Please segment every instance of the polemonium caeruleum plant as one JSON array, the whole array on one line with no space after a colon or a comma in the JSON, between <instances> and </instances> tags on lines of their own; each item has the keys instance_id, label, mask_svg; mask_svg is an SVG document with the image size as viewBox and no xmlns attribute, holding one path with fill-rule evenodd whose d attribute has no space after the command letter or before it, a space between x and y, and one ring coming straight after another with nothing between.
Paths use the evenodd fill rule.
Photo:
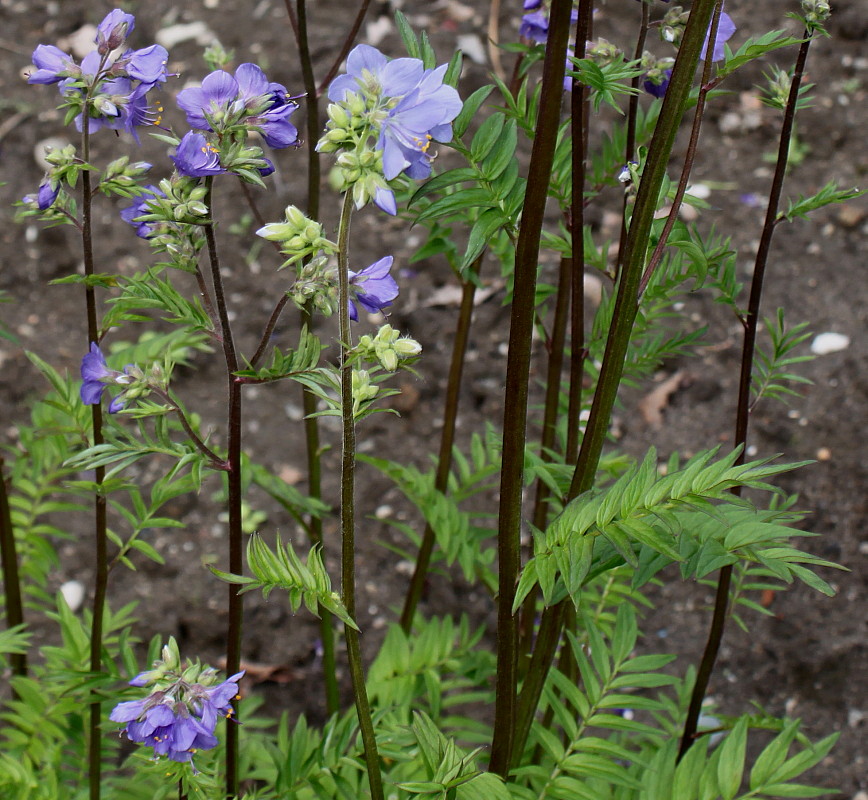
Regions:
<instances>
[{"instance_id":1,"label":"polemonium caeruleum plant","mask_svg":"<svg viewBox=\"0 0 868 800\"><path fill-rule=\"evenodd\" d=\"M295 95L253 63L218 68L177 94L178 111L164 114L154 98L172 75L168 54L157 45L129 50L135 17L117 8L98 24L94 50L80 62L51 44L37 46L29 82L58 86L68 121L81 131L81 145L49 153L50 170L20 212L81 231L85 270L63 281L85 284L88 339L78 378L68 379L34 354L53 391L34 411L32 444L12 465L15 516L0 512L7 617L13 630L0 640L15 670L0 788L33 798L99 797L402 798L739 798L819 793L793 782L828 752L834 736L812 745L794 721L757 713L716 714L718 740L704 732L703 705L728 612L746 627L751 587L802 581L826 594L832 589L814 570L834 566L793 546L799 515L770 482L791 465L744 458L750 412L760 400L786 396L804 334L778 314L768 352L758 351L757 333L772 234L780 223L854 195L832 185L782 205L784 175L809 47L829 14L828 3L803 0L804 37L752 31L713 0L697 0L687 9L642 2L637 42L609 42L592 30L594 2L525 0L512 82L499 78L461 99L461 55L440 66L430 43L397 15L406 57L347 41L334 60L347 66L316 86L307 43L305 3L287 9L300 46L308 114L308 203L290 197L281 222L266 222L251 190L299 154ZM401 289L396 255L351 253L350 218L369 205L427 232L419 254L446 259L462 286L438 455L428 471L392 445L359 456L355 430L395 392L387 383L398 369L420 369L421 344L384 321ZM782 112L780 148L747 302L742 299L730 246L719 234L679 218L708 102L722 102L713 90L751 61L783 48L799 48L792 74L775 77L768 100ZM694 458L660 463L653 447L639 462L604 446L620 384L643 381L664 359L685 356L701 343L703 332L688 323L664 326L683 292L703 290L728 307L745 331L733 451L698 442ZM197 492L214 472L225 484L227 550L213 576L227 582L225 680L196 661L182 663L170 631L155 636L142 662L129 609L106 602L108 572L143 555L162 563L148 532L182 525L162 508L176 496ZM303 606L322 617L323 677L329 719L321 729L296 721L267 722L238 700L243 640L242 594L285 592L293 613ZM365 672L356 595L356 461L381 470L419 511L424 526L396 525L409 539L400 549L414 566L405 604ZM238 186L287 280L254 351L245 353L236 339L227 291L214 194ZM505 280L510 316L502 421L459 442L457 426L462 371L481 271L496 265ZM64 482L95 497L95 602L89 619L78 619L63 601L49 609L38 514L77 509L41 500L32 487ZM636 652L647 589L666 566L677 564L683 579L720 575L708 644L698 668L667 668L675 655ZM245 385L303 386L311 494L306 497L243 451ZM153 250L156 264L138 274L108 274L96 268L90 207L96 192L125 199L118 218ZM187 387L173 367L212 347L222 353L226 422L212 436L181 399ZM321 497L318 418L340 418L338 590L333 591L321 521L332 513ZM254 482L288 509L311 542L305 557L294 542L249 535L244 562L244 487ZM497 625L473 629L466 616L429 608L422 589L451 571L474 585L497 609ZM169 154L158 167L122 155L100 169L90 162L89 137L102 128L131 135L158 124ZM22 593L60 624L64 644L27 659ZM625 222L616 256L584 220L586 205L607 206L614 191ZM319 159L333 170L331 185L342 197L335 234L318 217ZM272 335L289 300L303 312L295 346L275 348ZM172 330L126 345L119 334L155 309ZM582 278L588 270L604 281L603 300L596 310L583 307ZM332 619L342 624L350 680L340 687ZM693 117L683 163L670 167L673 143L686 113ZM660 58L644 51L652 25L675 51ZM775 734L754 762L745 757L755 728ZM145 463L167 468L151 486L138 479ZM324 131L317 122L317 93L329 99ZM319 317L338 316L337 338L326 335ZM537 414L530 375L545 376ZM607 105L627 112L615 123L601 116ZM590 135L598 120L612 129L607 140ZM547 256L558 260L556 283L548 283Z\"/></svg>"}]
</instances>

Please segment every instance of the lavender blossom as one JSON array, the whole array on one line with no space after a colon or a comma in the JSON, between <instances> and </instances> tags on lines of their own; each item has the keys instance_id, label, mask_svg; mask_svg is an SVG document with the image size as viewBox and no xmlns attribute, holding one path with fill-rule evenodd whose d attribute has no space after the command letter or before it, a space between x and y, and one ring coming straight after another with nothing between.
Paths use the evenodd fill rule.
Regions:
<instances>
[{"instance_id":1,"label":"lavender blossom","mask_svg":"<svg viewBox=\"0 0 868 800\"><path fill-rule=\"evenodd\" d=\"M654 74L650 73L646 73L642 84L643 90L657 98L663 98L669 85L672 72L672 69L667 69L662 72L658 70Z\"/></svg>"},{"instance_id":2,"label":"lavender blossom","mask_svg":"<svg viewBox=\"0 0 868 800\"><path fill-rule=\"evenodd\" d=\"M219 151L207 140L203 134L191 131L184 136L178 145L175 155L171 156L178 172L183 175L190 177L201 177L223 174L228 171L220 165Z\"/></svg>"},{"instance_id":3,"label":"lavender blossom","mask_svg":"<svg viewBox=\"0 0 868 800\"><path fill-rule=\"evenodd\" d=\"M37 194L37 206L40 211L46 210L53 205L57 198L60 190L60 183L55 183L50 180L46 179L39 186Z\"/></svg>"},{"instance_id":4,"label":"lavender blossom","mask_svg":"<svg viewBox=\"0 0 868 800\"><path fill-rule=\"evenodd\" d=\"M136 218L151 213L147 203L155 197L165 197L164 193L156 186L152 184L145 187L145 192L134 199L132 205L122 209L120 215L123 220L136 228L136 235L141 238L150 238L155 232L155 223L148 221L141 221Z\"/></svg>"},{"instance_id":5,"label":"lavender blossom","mask_svg":"<svg viewBox=\"0 0 868 800\"><path fill-rule=\"evenodd\" d=\"M167 669L165 664L163 668L141 673L131 681L131 685L144 686L156 679L156 686L146 698L119 703L111 713L109 719L115 722L126 723L125 732L130 740L154 748L154 756L165 756L176 762L190 762L195 751L214 748L218 741L214 732L219 717L231 718L234 712L231 702L238 694L238 682L244 673L240 672L216 686L203 685L188 675L190 667L179 676L176 671ZM213 680L213 670L199 670L199 681Z\"/></svg>"},{"instance_id":6,"label":"lavender blossom","mask_svg":"<svg viewBox=\"0 0 868 800\"><path fill-rule=\"evenodd\" d=\"M98 47L98 51L102 56L120 47L135 27L135 19L133 15L124 12L120 9L113 9L102 21L97 28L97 34L94 40Z\"/></svg>"},{"instance_id":7,"label":"lavender blossom","mask_svg":"<svg viewBox=\"0 0 868 800\"><path fill-rule=\"evenodd\" d=\"M108 385L113 384L128 387L140 377L140 372L135 365L127 365L122 373L108 368L105 358L98 344L92 343L89 352L83 357L81 365L81 375L83 382L79 392L83 404L94 405L100 403L102 396ZM112 400L109 406L109 413L116 413L125 407L127 400L125 390Z\"/></svg>"},{"instance_id":8,"label":"lavender blossom","mask_svg":"<svg viewBox=\"0 0 868 800\"><path fill-rule=\"evenodd\" d=\"M391 305L393 300L398 296L399 290L397 283L389 274L393 261L393 256L388 256L379 260L357 273L349 271L349 282L354 291L355 300L369 313L376 313ZM352 320L358 321L358 310L352 298L349 302L349 315Z\"/></svg>"},{"instance_id":9,"label":"lavender blossom","mask_svg":"<svg viewBox=\"0 0 868 800\"><path fill-rule=\"evenodd\" d=\"M725 57L725 44L732 36L736 30L736 26L731 17L726 13L722 11L720 15L718 28L712 53L712 62L722 61ZM709 41L710 27L706 34L703 44L700 58L704 60L706 56Z\"/></svg>"},{"instance_id":10,"label":"lavender blossom","mask_svg":"<svg viewBox=\"0 0 868 800\"><path fill-rule=\"evenodd\" d=\"M46 85L58 82L80 72L72 57L52 45L45 45L39 44L32 54L32 61L37 70L28 76L28 84L42 84Z\"/></svg>"},{"instance_id":11,"label":"lavender blossom","mask_svg":"<svg viewBox=\"0 0 868 800\"><path fill-rule=\"evenodd\" d=\"M204 130L214 130L229 122L242 122L252 128L259 130L268 145L276 149L285 148L297 142L297 130L288 118L298 107L282 84L268 81L263 71L256 64L246 63L239 66L234 77L225 71L218 70L207 75L200 86L181 90L176 102L186 114L188 123L192 127Z\"/></svg>"}]
</instances>

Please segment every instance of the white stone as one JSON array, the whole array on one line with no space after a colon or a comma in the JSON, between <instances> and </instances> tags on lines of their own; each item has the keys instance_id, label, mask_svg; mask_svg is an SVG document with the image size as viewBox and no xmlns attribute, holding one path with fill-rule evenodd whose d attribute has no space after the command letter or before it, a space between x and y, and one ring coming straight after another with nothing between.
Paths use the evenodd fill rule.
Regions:
<instances>
[{"instance_id":1,"label":"white stone","mask_svg":"<svg viewBox=\"0 0 868 800\"><path fill-rule=\"evenodd\" d=\"M479 36L475 34L462 34L457 37L457 49L461 50L470 60L477 64L485 65L487 60L484 46Z\"/></svg>"},{"instance_id":2,"label":"white stone","mask_svg":"<svg viewBox=\"0 0 868 800\"><path fill-rule=\"evenodd\" d=\"M83 584L76 580L70 580L61 585L60 592L71 611L75 612L81 607L84 599L85 592Z\"/></svg>"},{"instance_id":3,"label":"white stone","mask_svg":"<svg viewBox=\"0 0 868 800\"><path fill-rule=\"evenodd\" d=\"M832 353L843 350L849 347L850 343L850 338L843 334L832 332L825 332L815 337L810 347L811 352L817 355L823 355Z\"/></svg>"},{"instance_id":4,"label":"white stone","mask_svg":"<svg viewBox=\"0 0 868 800\"><path fill-rule=\"evenodd\" d=\"M198 45L205 46L210 45L215 38L213 33L203 21L195 21L190 23L179 23L160 30L156 35L156 42L169 50L181 43L194 39Z\"/></svg>"}]
</instances>

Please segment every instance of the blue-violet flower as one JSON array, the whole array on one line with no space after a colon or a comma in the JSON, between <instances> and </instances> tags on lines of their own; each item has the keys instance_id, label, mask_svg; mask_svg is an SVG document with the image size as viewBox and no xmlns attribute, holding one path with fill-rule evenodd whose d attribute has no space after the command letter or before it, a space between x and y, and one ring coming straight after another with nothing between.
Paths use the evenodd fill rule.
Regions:
<instances>
[{"instance_id":1,"label":"blue-violet flower","mask_svg":"<svg viewBox=\"0 0 868 800\"><path fill-rule=\"evenodd\" d=\"M398 296L399 290L397 282L389 274L393 261L393 256L388 256L379 260L357 273L349 271L349 283L354 293L355 299L368 313L376 313L391 305L393 300ZM358 312L355 303L351 298L349 302L349 315L352 320L358 321Z\"/></svg>"},{"instance_id":2,"label":"blue-violet flower","mask_svg":"<svg viewBox=\"0 0 868 800\"><path fill-rule=\"evenodd\" d=\"M179 142L175 155L171 156L178 172L183 175L190 177L202 177L226 173L226 169L221 166L219 158L219 152L206 138L203 134L190 131Z\"/></svg>"},{"instance_id":3,"label":"blue-violet flower","mask_svg":"<svg viewBox=\"0 0 868 800\"><path fill-rule=\"evenodd\" d=\"M105 358L100 348L96 343L92 343L89 352L83 357L81 365L81 376L83 381L80 391L80 396L83 403L89 405L94 405L99 403L105 390L109 384L128 386L138 378L132 372L138 372L138 368L133 365L127 365L122 373L108 368ZM109 405L109 413L115 413L123 409L126 403L125 392L121 392Z\"/></svg>"}]
</instances>

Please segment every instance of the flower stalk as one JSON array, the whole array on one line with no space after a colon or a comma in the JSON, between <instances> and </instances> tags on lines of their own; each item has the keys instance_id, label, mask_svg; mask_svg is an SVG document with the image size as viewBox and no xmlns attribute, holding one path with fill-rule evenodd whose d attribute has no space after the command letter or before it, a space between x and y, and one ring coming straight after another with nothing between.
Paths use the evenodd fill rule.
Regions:
<instances>
[{"instance_id":1,"label":"flower stalk","mask_svg":"<svg viewBox=\"0 0 868 800\"><path fill-rule=\"evenodd\" d=\"M22 597L15 537L3 468L3 459L0 455L0 558L2 568L7 629L12 629L24 623ZM26 653L11 653L9 657L12 675L23 676L27 674L27 660Z\"/></svg>"},{"instance_id":2,"label":"flower stalk","mask_svg":"<svg viewBox=\"0 0 868 800\"><path fill-rule=\"evenodd\" d=\"M538 250L559 122L572 4L571 0L553 0L550 18L550 33L547 44L537 131L528 172L535 177L528 183L515 257L514 288L510 327L504 410L503 467L501 475L498 529L498 575L497 670L494 732L490 765L492 771L506 778L512 762L518 671L518 621L512 611L520 564L520 530L521 526L524 449L526 440L527 404L537 273Z\"/></svg>"},{"instance_id":3,"label":"flower stalk","mask_svg":"<svg viewBox=\"0 0 868 800\"><path fill-rule=\"evenodd\" d=\"M744 329L744 334L736 414L735 445L742 448L735 464L744 464L750 412L750 390L762 293L772 238L776 227L781 196L791 143L800 87L812 38L812 32L808 29L798 51L781 129L777 159L769 194L769 200L756 257L746 315L741 319ZM689 705L678 756L679 760L685 755L695 740L699 716L724 633L732 575L732 565L727 565L720 570L708 638L700 662Z\"/></svg>"},{"instance_id":4,"label":"flower stalk","mask_svg":"<svg viewBox=\"0 0 868 800\"><path fill-rule=\"evenodd\" d=\"M348 354L353 345L350 323L349 265L348 250L350 224L353 207L353 192L348 190L344 195L338 232L338 268L339 290L338 308L340 347L339 363L341 392L342 429L341 493L340 500L341 544L341 600L351 619L356 617L355 588L355 514L354 499L355 477L355 427L352 386L352 364ZM382 780L370 706L368 700L362 663L358 631L345 624L344 628L354 699L363 743L372 800L384 800Z\"/></svg>"},{"instance_id":5,"label":"flower stalk","mask_svg":"<svg viewBox=\"0 0 868 800\"><path fill-rule=\"evenodd\" d=\"M236 381L234 373L240 368L230 323L220 267L219 257L213 223L204 226L214 297L214 304L218 314L227 378L228 409L227 434L227 449L228 485L227 506L229 521L229 571L237 576L243 574L242 489L241 476L241 423L242 419L241 384ZM235 584L228 584L228 615L226 665L227 672L233 674L239 672L243 613L243 599ZM226 769L225 782L227 796L238 795L238 726L231 725L227 727L226 748ZM213 210L213 176L208 176L205 181L206 189L205 205ZM237 702L233 698L232 707Z\"/></svg>"},{"instance_id":6,"label":"flower stalk","mask_svg":"<svg viewBox=\"0 0 868 800\"><path fill-rule=\"evenodd\" d=\"M476 280L484 255L484 250L470 266L468 278L463 281L461 303L453 343L443 416L443 421L434 487L437 492L446 493L452 460L462 376L472 320L472 316L476 287ZM434 531L430 524L426 524L416 561L416 565L405 600L400 619L402 630L406 633L410 632L417 607L422 595L435 543Z\"/></svg>"},{"instance_id":7,"label":"flower stalk","mask_svg":"<svg viewBox=\"0 0 868 800\"><path fill-rule=\"evenodd\" d=\"M638 288L644 266L651 226L668 161L692 83L710 17L716 0L698 0L692 10L649 150L647 162L639 188L628 233L622 269L618 277L616 301L597 387L570 488L566 500L571 500L592 487L622 375L626 353L639 304ZM516 756L522 752L562 630L569 599L544 610L529 668L518 703L514 749Z\"/></svg>"}]
</instances>

